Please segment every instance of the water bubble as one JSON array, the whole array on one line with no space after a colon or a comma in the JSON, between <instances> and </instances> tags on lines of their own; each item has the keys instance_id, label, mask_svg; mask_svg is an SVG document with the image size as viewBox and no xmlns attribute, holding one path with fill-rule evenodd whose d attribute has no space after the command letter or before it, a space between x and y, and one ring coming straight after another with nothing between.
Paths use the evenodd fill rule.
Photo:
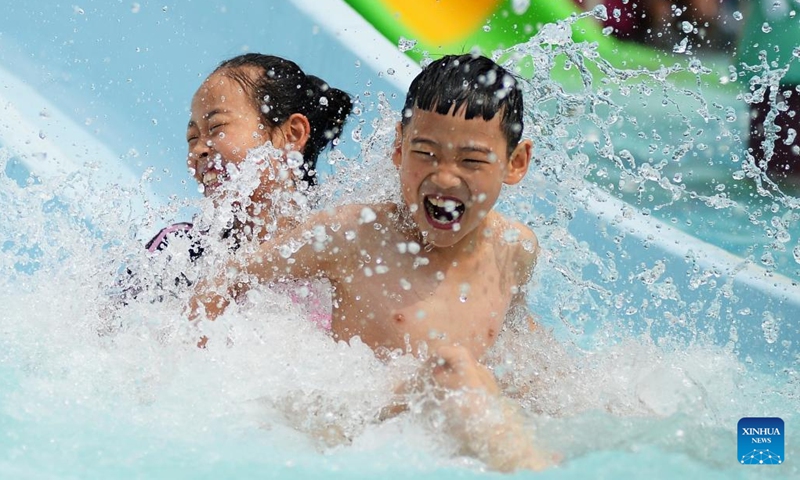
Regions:
<instances>
[{"instance_id":1,"label":"water bubble","mask_svg":"<svg viewBox=\"0 0 800 480\"><path fill-rule=\"evenodd\" d=\"M491 30L491 26L487 24L483 26L483 31L486 32L490 32Z\"/></svg>"},{"instance_id":2,"label":"water bubble","mask_svg":"<svg viewBox=\"0 0 800 480\"><path fill-rule=\"evenodd\" d=\"M465 303L470 290L470 284L468 283L462 283L459 288L460 291L459 300L461 303Z\"/></svg>"},{"instance_id":3,"label":"water bubble","mask_svg":"<svg viewBox=\"0 0 800 480\"><path fill-rule=\"evenodd\" d=\"M286 158L287 166L291 169L295 169L300 168L303 164L303 157L301 153L295 150L293 150L287 153Z\"/></svg>"},{"instance_id":4,"label":"water bubble","mask_svg":"<svg viewBox=\"0 0 800 480\"><path fill-rule=\"evenodd\" d=\"M370 223L374 222L377 218L376 213L372 209L368 207L364 207L360 213L360 224Z\"/></svg>"},{"instance_id":5,"label":"water bubble","mask_svg":"<svg viewBox=\"0 0 800 480\"><path fill-rule=\"evenodd\" d=\"M674 45L673 48L673 52L676 53L686 53L688 49L688 38L683 38L679 43Z\"/></svg>"},{"instance_id":6,"label":"water bubble","mask_svg":"<svg viewBox=\"0 0 800 480\"><path fill-rule=\"evenodd\" d=\"M681 28L684 33L691 33L694 29L693 25L691 23L687 21L683 21L681 24Z\"/></svg>"},{"instance_id":7,"label":"water bubble","mask_svg":"<svg viewBox=\"0 0 800 480\"><path fill-rule=\"evenodd\" d=\"M530 5L530 0L512 0L511 4L512 10L515 14L520 15L524 14L528 9Z\"/></svg>"},{"instance_id":8,"label":"water bubble","mask_svg":"<svg viewBox=\"0 0 800 480\"><path fill-rule=\"evenodd\" d=\"M738 11L734 11L732 15L735 20L740 21L743 19L743 15L740 11L736 10Z\"/></svg>"},{"instance_id":9,"label":"water bubble","mask_svg":"<svg viewBox=\"0 0 800 480\"><path fill-rule=\"evenodd\" d=\"M412 39L407 39L401 36L398 42L398 47L399 51L404 52L408 51L412 49L417 45L417 41Z\"/></svg>"},{"instance_id":10,"label":"water bubble","mask_svg":"<svg viewBox=\"0 0 800 480\"><path fill-rule=\"evenodd\" d=\"M766 342L770 344L774 343L777 341L779 334L779 324L774 317L772 313L767 311L763 313L762 329L764 336Z\"/></svg>"},{"instance_id":11,"label":"water bubble","mask_svg":"<svg viewBox=\"0 0 800 480\"><path fill-rule=\"evenodd\" d=\"M764 22L762 25L761 29L763 33L769 33L772 31L772 27L770 26L768 22Z\"/></svg>"},{"instance_id":12,"label":"water bubble","mask_svg":"<svg viewBox=\"0 0 800 480\"><path fill-rule=\"evenodd\" d=\"M606 26L608 27L604 27L602 30L603 35L608 36L614 33L614 27L610 26Z\"/></svg>"}]
</instances>

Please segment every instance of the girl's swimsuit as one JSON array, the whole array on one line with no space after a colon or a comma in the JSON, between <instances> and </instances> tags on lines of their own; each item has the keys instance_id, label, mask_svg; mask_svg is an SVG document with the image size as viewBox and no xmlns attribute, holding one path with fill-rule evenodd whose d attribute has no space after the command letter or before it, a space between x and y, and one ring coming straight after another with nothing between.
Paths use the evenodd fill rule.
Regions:
<instances>
[{"instance_id":1,"label":"girl's swimsuit","mask_svg":"<svg viewBox=\"0 0 800 480\"><path fill-rule=\"evenodd\" d=\"M287 288L280 288L279 291L288 295L295 304L301 307L306 316L312 323L325 330L331 330L331 316L330 285L326 282L319 280L297 280L286 284ZM192 262L203 256L204 250L197 235L192 232L193 224L188 222L180 222L163 229L148 242L145 246L148 252L153 253L161 252L168 247L170 238L185 237L191 239L191 246L188 253ZM184 283L191 286L191 281L185 278L177 279L175 283ZM224 238L228 237L231 233L225 233Z\"/></svg>"}]
</instances>

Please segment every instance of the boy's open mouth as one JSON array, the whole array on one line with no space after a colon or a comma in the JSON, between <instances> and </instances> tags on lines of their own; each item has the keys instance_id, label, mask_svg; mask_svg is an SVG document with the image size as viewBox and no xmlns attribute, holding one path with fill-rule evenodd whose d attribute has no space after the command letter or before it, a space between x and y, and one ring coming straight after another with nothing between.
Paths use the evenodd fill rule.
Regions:
<instances>
[{"instance_id":1,"label":"boy's open mouth","mask_svg":"<svg viewBox=\"0 0 800 480\"><path fill-rule=\"evenodd\" d=\"M454 225L458 223L463 215L466 208L464 203L456 198L433 195L428 195L423 198L423 204L429 223L436 228L443 229L452 229Z\"/></svg>"}]
</instances>

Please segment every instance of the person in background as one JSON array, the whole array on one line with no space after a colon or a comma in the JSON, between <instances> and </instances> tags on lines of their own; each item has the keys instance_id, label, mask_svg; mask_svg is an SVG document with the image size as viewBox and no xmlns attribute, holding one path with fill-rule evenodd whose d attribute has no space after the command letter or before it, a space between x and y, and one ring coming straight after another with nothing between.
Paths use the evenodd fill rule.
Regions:
<instances>
[{"instance_id":1,"label":"person in background","mask_svg":"<svg viewBox=\"0 0 800 480\"><path fill-rule=\"evenodd\" d=\"M748 152L752 154L756 164L772 180L782 186L800 188L800 146L797 136L800 125L798 121L800 109L800 68L795 53L800 45L800 5L791 0L758 0L750 3L743 13L745 17L745 26L738 51L738 60L753 72L747 80L750 93L755 93L751 109L749 128Z\"/></svg>"}]
</instances>

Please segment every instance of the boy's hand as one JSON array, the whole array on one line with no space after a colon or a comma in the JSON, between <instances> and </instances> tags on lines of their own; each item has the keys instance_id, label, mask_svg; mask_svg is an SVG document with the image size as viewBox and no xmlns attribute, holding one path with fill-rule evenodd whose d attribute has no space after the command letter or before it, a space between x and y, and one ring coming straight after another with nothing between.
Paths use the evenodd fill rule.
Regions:
<instances>
[{"instance_id":1,"label":"boy's hand","mask_svg":"<svg viewBox=\"0 0 800 480\"><path fill-rule=\"evenodd\" d=\"M481 391L491 395L496 396L500 394L500 390L491 371L477 361L466 347L452 345L454 346L440 346L432 360L433 364L432 376L437 385L448 390L470 390Z\"/></svg>"},{"instance_id":2,"label":"boy's hand","mask_svg":"<svg viewBox=\"0 0 800 480\"><path fill-rule=\"evenodd\" d=\"M533 443L532 432L527 431L522 415L517 406L503 398L498 385L491 371L477 361L468 349L460 346L444 346L438 348L434 357L432 375L435 383L440 387L459 394L443 405L450 416L451 433L461 441L464 448L483 460L492 468L502 471L510 471L521 469L542 470L558 462L557 457L540 451Z\"/></svg>"}]
</instances>

